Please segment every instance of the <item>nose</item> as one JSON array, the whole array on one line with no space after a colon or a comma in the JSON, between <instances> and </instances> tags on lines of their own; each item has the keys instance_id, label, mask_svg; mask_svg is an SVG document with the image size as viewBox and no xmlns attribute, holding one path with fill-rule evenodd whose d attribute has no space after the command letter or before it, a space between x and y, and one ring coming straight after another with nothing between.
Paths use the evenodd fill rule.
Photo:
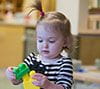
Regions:
<instances>
[{"instance_id":1,"label":"nose","mask_svg":"<svg viewBox=\"0 0 100 89\"><path fill-rule=\"evenodd\" d=\"M48 43L46 42L44 42L43 46L44 48L48 48Z\"/></svg>"}]
</instances>

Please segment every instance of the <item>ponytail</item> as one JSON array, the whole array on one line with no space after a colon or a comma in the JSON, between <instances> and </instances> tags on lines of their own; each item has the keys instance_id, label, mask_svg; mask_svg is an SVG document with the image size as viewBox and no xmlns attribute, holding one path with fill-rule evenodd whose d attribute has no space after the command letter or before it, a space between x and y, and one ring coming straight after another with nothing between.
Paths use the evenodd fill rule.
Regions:
<instances>
[{"instance_id":1,"label":"ponytail","mask_svg":"<svg viewBox=\"0 0 100 89\"><path fill-rule=\"evenodd\" d=\"M42 18L45 14L42 8L42 5L40 0L35 0L35 3L30 6L31 7L33 8L29 11L28 15L30 15L31 12L35 10L37 10L41 13L40 14Z\"/></svg>"}]
</instances>

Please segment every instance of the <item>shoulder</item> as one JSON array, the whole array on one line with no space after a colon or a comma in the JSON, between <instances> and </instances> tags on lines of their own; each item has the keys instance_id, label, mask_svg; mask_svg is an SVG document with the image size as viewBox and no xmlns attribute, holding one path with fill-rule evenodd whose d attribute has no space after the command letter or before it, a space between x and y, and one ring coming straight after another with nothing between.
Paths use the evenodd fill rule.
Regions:
<instances>
[{"instance_id":1,"label":"shoulder","mask_svg":"<svg viewBox=\"0 0 100 89\"><path fill-rule=\"evenodd\" d=\"M27 56L26 56L25 60L34 60L39 61L37 59L37 55L36 55L32 52Z\"/></svg>"},{"instance_id":2,"label":"shoulder","mask_svg":"<svg viewBox=\"0 0 100 89\"><path fill-rule=\"evenodd\" d=\"M30 53L24 60L24 64L25 63L29 65L32 64L33 66L33 63L38 62L37 59L36 55L34 53Z\"/></svg>"},{"instance_id":3,"label":"shoulder","mask_svg":"<svg viewBox=\"0 0 100 89\"><path fill-rule=\"evenodd\" d=\"M62 56L60 60L62 63L72 63L72 59L69 57Z\"/></svg>"},{"instance_id":4,"label":"shoulder","mask_svg":"<svg viewBox=\"0 0 100 89\"><path fill-rule=\"evenodd\" d=\"M61 67L64 67L67 68L65 67L73 69L73 65L72 60L70 57L65 57L63 56L60 61L61 65Z\"/></svg>"},{"instance_id":5,"label":"shoulder","mask_svg":"<svg viewBox=\"0 0 100 89\"><path fill-rule=\"evenodd\" d=\"M36 55L32 52L25 58L32 58L36 59Z\"/></svg>"}]
</instances>

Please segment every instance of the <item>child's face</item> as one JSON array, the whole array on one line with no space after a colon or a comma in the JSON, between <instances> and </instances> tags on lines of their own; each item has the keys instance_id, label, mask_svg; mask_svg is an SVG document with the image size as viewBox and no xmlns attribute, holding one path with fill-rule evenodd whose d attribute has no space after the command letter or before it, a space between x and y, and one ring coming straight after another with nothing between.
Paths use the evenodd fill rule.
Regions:
<instances>
[{"instance_id":1,"label":"child's face","mask_svg":"<svg viewBox=\"0 0 100 89\"><path fill-rule=\"evenodd\" d=\"M50 59L57 58L60 54L64 45L64 38L59 30L57 31L56 29L55 32L52 28L51 31L49 28L49 31L47 27L47 29L45 28L41 25L39 26L38 27L36 31L37 31L37 49L39 53L42 57L49 58Z\"/></svg>"}]
</instances>

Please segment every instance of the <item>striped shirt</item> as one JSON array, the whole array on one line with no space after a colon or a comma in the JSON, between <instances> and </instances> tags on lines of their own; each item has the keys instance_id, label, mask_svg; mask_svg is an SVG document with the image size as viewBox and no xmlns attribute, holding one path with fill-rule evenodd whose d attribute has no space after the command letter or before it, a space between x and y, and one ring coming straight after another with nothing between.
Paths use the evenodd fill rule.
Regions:
<instances>
[{"instance_id":1,"label":"striped shirt","mask_svg":"<svg viewBox=\"0 0 100 89\"><path fill-rule=\"evenodd\" d=\"M55 61L57 62L51 63L46 63L40 62L42 61L37 58L36 57L34 54L35 53L30 53L29 57L28 55L27 57L24 61L24 63L26 63L30 69L31 70L35 70L35 71L43 74L47 76L49 80L55 83L56 84L61 84L64 88L65 89L71 89L73 82L73 67L71 58L67 58L63 56L59 59L57 60Z\"/></svg>"}]
</instances>

